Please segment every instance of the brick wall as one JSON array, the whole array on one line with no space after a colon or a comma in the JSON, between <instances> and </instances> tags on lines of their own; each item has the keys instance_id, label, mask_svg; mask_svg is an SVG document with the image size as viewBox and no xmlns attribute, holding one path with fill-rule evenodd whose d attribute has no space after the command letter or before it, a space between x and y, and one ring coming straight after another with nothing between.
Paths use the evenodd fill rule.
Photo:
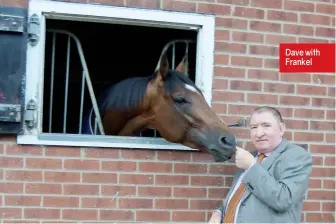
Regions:
<instances>
[{"instance_id":1,"label":"brick wall","mask_svg":"<svg viewBox=\"0 0 336 224\"><path fill-rule=\"evenodd\" d=\"M287 138L305 147L313 154L314 164L309 191L304 206L302 220L306 222L334 222L335 198L335 74L278 74L278 44L282 42L333 42L335 38L335 0L316 1L258 0L206 0L202 1L140 0L83 0L83 2L97 2L107 4L123 5L207 13L216 13L216 31L213 103L214 110L228 122L234 122L242 116L247 116L251 109L262 104L277 106L283 114L288 128ZM16 220L35 221L39 220L68 222L81 220L94 222L129 221L207 221L211 212L224 198L231 183L235 167L232 163L224 166L214 163L210 156L200 153L145 150L140 151L112 149L45 147L22 147L15 144L15 136L0 136L0 217L3 221ZM250 149L247 129L236 129L241 145ZM27 7L27 0L1 0L0 4Z\"/></svg>"}]
</instances>

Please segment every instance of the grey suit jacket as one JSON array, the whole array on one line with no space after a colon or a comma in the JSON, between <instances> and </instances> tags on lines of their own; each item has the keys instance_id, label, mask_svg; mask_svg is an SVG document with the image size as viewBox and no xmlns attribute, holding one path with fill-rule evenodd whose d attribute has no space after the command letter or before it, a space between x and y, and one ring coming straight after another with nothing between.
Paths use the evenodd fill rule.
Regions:
<instances>
[{"instance_id":1,"label":"grey suit jacket","mask_svg":"<svg viewBox=\"0 0 336 224\"><path fill-rule=\"evenodd\" d=\"M301 219L302 206L308 186L310 174L312 170L312 159L311 154L304 149L283 139L279 145L268 158L264 160L261 164L257 163L248 171L242 181L246 186L246 190L242 197L242 202L238 212L237 223L299 223ZM231 194L238 179L243 170L239 169L234 178L233 183L222 205L218 208L224 215L226 208L228 199Z\"/></svg>"}]
</instances>

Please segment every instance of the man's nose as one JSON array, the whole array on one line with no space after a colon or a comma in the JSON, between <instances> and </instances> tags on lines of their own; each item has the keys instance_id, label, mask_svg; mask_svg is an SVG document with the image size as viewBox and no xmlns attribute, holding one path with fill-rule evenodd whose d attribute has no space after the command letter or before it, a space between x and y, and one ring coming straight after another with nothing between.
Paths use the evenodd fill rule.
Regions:
<instances>
[{"instance_id":1,"label":"man's nose","mask_svg":"<svg viewBox=\"0 0 336 224\"><path fill-rule=\"evenodd\" d=\"M257 136L260 136L264 135L264 130L259 126L257 129L257 134L256 132Z\"/></svg>"}]
</instances>

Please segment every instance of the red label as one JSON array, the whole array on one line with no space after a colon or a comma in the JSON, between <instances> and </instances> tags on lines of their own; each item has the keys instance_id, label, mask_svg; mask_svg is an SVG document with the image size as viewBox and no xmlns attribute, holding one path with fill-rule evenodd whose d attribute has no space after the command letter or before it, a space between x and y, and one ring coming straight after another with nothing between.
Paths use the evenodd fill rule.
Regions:
<instances>
[{"instance_id":1,"label":"red label","mask_svg":"<svg viewBox=\"0 0 336 224\"><path fill-rule=\"evenodd\" d=\"M288 72L292 73L299 72L335 72L335 57L336 43L295 43L289 44L280 44L279 51L279 72Z\"/></svg>"}]
</instances>

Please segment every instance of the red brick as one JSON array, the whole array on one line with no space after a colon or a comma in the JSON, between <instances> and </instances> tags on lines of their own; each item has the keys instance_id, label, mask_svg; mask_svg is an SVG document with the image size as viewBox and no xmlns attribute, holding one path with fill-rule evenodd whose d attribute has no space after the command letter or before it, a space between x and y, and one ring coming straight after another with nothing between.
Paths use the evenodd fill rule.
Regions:
<instances>
[{"instance_id":1,"label":"red brick","mask_svg":"<svg viewBox=\"0 0 336 224\"><path fill-rule=\"evenodd\" d=\"M235 174L235 173L237 170L236 166L232 165L210 165L209 169L209 173L212 174L216 174L231 175Z\"/></svg>"},{"instance_id":2,"label":"red brick","mask_svg":"<svg viewBox=\"0 0 336 224\"><path fill-rule=\"evenodd\" d=\"M188 185L189 183L189 179L188 175L156 175L155 182L155 184L164 185L170 184L173 185Z\"/></svg>"},{"instance_id":3,"label":"red brick","mask_svg":"<svg viewBox=\"0 0 336 224\"><path fill-rule=\"evenodd\" d=\"M307 213L306 216L306 222L316 222L329 223L327 222L335 223L335 219L332 213Z\"/></svg>"},{"instance_id":4,"label":"red brick","mask_svg":"<svg viewBox=\"0 0 336 224\"><path fill-rule=\"evenodd\" d=\"M27 168L46 169L61 169L62 167L62 160L60 159L56 159L38 158L27 158L26 162L26 166Z\"/></svg>"},{"instance_id":5,"label":"red brick","mask_svg":"<svg viewBox=\"0 0 336 224\"><path fill-rule=\"evenodd\" d=\"M323 157L321 156L312 156L313 165L315 166L316 165L323 165Z\"/></svg>"},{"instance_id":6,"label":"red brick","mask_svg":"<svg viewBox=\"0 0 336 224\"><path fill-rule=\"evenodd\" d=\"M283 32L285 33L299 35L314 35L314 28L310 26L297 25L289 24L284 24Z\"/></svg>"},{"instance_id":7,"label":"red brick","mask_svg":"<svg viewBox=\"0 0 336 224\"><path fill-rule=\"evenodd\" d=\"M230 89L237 90L242 90L257 91L261 91L262 85L260 82L244 81L231 80L230 83Z\"/></svg>"},{"instance_id":8,"label":"red brick","mask_svg":"<svg viewBox=\"0 0 336 224\"><path fill-rule=\"evenodd\" d=\"M236 31L232 31L232 38L234 41L249 42L263 43L264 39L264 35L262 34L256 33L242 32Z\"/></svg>"},{"instance_id":9,"label":"red brick","mask_svg":"<svg viewBox=\"0 0 336 224\"><path fill-rule=\"evenodd\" d=\"M174 166L174 173L206 173L207 171L207 165L197 164L181 164L175 163Z\"/></svg>"},{"instance_id":10,"label":"red brick","mask_svg":"<svg viewBox=\"0 0 336 224\"><path fill-rule=\"evenodd\" d=\"M335 75L329 75L317 74L312 76L313 80L313 83L321 85L322 83L322 85L327 84L334 85L335 83Z\"/></svg>"},{"instance_id":11,"label":"red brick","mask_svg":"<svg viewBox=\"0 0 336 224\"><path fill-rule=\"evenodd\" d=\"M156 199L155 202L155 208L158 209L172 209L176 210L181 209L188 209L189 205L189 201L186 199Z\"/></svg>"},{"instance_id":12,"label":"red brick","mask_svg":"<svg viewBox=\"0 0 336 224\"><path fill-rule=\"evenodd\" d=\"M218 3L232 4L235 5L244 5L244 6L248 4L249 4L249 0L217 0ZM211 0L213 1L215 0Z\"/></svg>"},{"instance_id":13,"label":"red brick","mask_svg":"<svg viewBox=\"0 0 336 224\"><path fill-rule=\"evenodd\" d=\"M97 220L98 216L98 210L82 209L63 209L62 214L62 219L69 220Z\"/></svg>"},{"instance_id":14,"label":"red brick","mask_svg":"<svg viewBox=\"0 0 336 224\"><path fill-rule=\"evenodd\" d=\"M335 210L335 203L333 202L322 202L322 211L329 212L334 212Z\"/></svg>"},{"instance_id":15,"label":"red brick","mask_svg":"<svg viewBox=\"0 0 336 224\"><path fill-rule=\"evenodd\" d=\"M6 206L40 206L41 201L41 197L39 196L24 196L22 195L18 196L12 195L10 196L5 196L5 202Z\"/></svg>"},{"instance_id":16,"label":"red brick","mask_svg":"<svg viewBox=\"0 0 336 224\"><path fill-rule=\"evenodd\" d=\"M271 83L265 83L264 86L264 91L268 92L281 93L294 93L294 85L292 84L287 84Z\"/></svg>"},{"instance_id":17,"label":"red brick","mask_svg":"<svg viewBox=\"0 0 336 224\"><path fill-rule=\"evenodd\" d=\"M250 115L250 114L255 108L255 106L241 105L229 105L229 112L228 112L229 114L244 115Z\"/></svg>"},{"instance_id":18,"label":"red brick","mask_svg":"<svg viewBox=\"0 0 336 224\"><path fill-rule=\"evenodd\" d=\"M326 118L327 116L327 120L335 120L335 112L336 112L334 109L333 111L329 110L327 112Z\"/></svg>"},{"instance_id":19,"label":"red brick","mask_svg":"<svg viewBox=\"0 0 336 224\"><path fill-rule=\"evenodd\" d=\"M138 189L138 195L141 196L152 196L157 197L159 196L164 197L168 197L172 196L172 188L170 187L157 187L159 186L151 187L143 187L139 186Z\"/></svg>"},{"instance_id":20,"label":"red brick","mask_svg":"<svg viewBox=\"0 0 336 224\"><path fill-rule=\"evenodd\" d=\"M314 179L310 178L309 181L309 188L321 188L322 186L322 181L317 179Z\"/></svg>"},{"instance_id":21,"label":"red brick","mask_svg":"<svg viewBox=\"0 0 336 224\"><path fill-rule=\"evenodd\" d=\"M60 217L60 209L34 208L25 208L24 211L24 218L29 219L59 219Z\"/></svg>"},{"instance_id":22,"label":"red brick","mask_svg":"<svg viewBox=\"0 0 336 224\"><path fill-rule=\"evenodd\" d=\"M14 168L14 167L18 168L23 167L23 159L21 158L9 157L5 157L1 156L0 159L0 167L9 168Z\"/></svg>"},{"instance_id":23,"label":"red brick","mask_svg":"<svg viewBox=\"0 0 336 224\"><path fill-rule=\"evenodd\" d=\"M334 16L335 14L335 5L327 4L317 3L316 6L316 12L321 13L330 14Z\"/></svg>"},{"instance_id":24,"label":"red brick","mask_svg":"<svg viewBox=\"0 0 336 224\"><path fill-rule=\"evenodd\" d=\"M233 14L234 16L246 18L251 18L264 19L265 15L265 11L261 9L258 9L246 7L234 7Z\"/></svg>"},{"instance_id":25,"label":"red brick","mask_svg":"<svg viewBox=\"0 0 336 224\"><path fill-rule=\"evenodd\" d=\"M271 0L267 1L259 0L251 0L251 6L253 7L270 8L274 8L281 9L282 7L282 1L284 0Z\"/></svg>"},{"instance_id":26,"label":"red brick","mask_svg":"<svg viewBox=\"0 0 336 224\"><path fill-rule=\"evenodd\" d=\"M222 187L220 188L209 188L208 191L208 196L206 197L211 198L217 198L215 199L221 198L225 198L227 196L228 190L229 189L225 189ZM215 205L214 209L216 207ZM213 209L212 207L211 209Z\"/></svg>"},{"instance_id":27,"label":"red brick","mask_svg":"<svg viewBox=\"0 0 336 224\"><path fill-rule=\"evenodd\" d=\"M324 164L328 166L333 166L334 168L335 164L335 157L326 157L324 160Z\"/></svg>"},{"instance_id":28,"label":"red brick","mask_svg":"<svg viewBox=\"0 0 336 224\"><path fill-rule=\"evenodd\" d=\"M216 51L227 52L244 53L246 53L246 44L234 43L220 42L216 41L215 44L215 49Z\"/></svg>"},{"instance_id":29,"label":"red brick","mask_svg":"<svg viewBox=\"0 0 336 224\"><path fill-rule=\"evenodd\" d=\"M215 40L230 40L230 32L227 30L215 30Z\"/></svg>"},{"instance_id":30,"label":"red brick","mask_svg":"<svg viewBox=\"0 0 336 224\"><path fill-rule=\"evenodd\" d=\"M215 54L214 61L215 64L218 65L228 65L229 61L229 55L221 54Z\"/></svg>"},{"instance_id":31,"label":"red brick","mask_svg":"<svg viewBox=\"0 0 336 224\"><path fill-rule=\"evenodd\" d=\"M136 186L132 186L118 185L114 186L110 185L102 185L101 187L101 191L103 195L107 195L114 196L116 195L121 196L135 196L136 194ZM140 187L139 188L140 190Z\"/></svg>"},{"instance_id":32,"label":"red brick","mask_svg":"<svg viewBox=\"0 0 336 224\"><path fill-rule=\"evenodd\" d=\"M326 189L335 189L335 180L323 180L323 188Z\"/></svg>"},{"instance_id":33,"label":"red brick","mask_svg":"<svg viewBox=\"0 0 336 224\"><path fill-rule=\"evenodd\" d=\"M281 76L281 81L292 82L311 82L311 75L307 73L282 73Z\"/></svg>"},{"instance_id":34,"label":"red brick","mask_svg":"<svg viewBox=\"0 0 336 224\"><path fill-rule=\"evenodd\" d=\"M217 90L228 89L228 81L229 80L225 79L214 78L213 80L213 84L212 88L213 90Z\"/></svg>"},{"instance_id":35,"label":"red brick","mask_svg":"<svg viewBox=\"0 0 336 224\"><path fill-rule=\"evenodd\" d=\"M216 27L234 28L235 29L247 29L247 27L248 21L246 20L239 19L225 18L217 17L216 20Z\"/></svg>"},{"instance_id":36,"label":"red brick","mask_svg":"<svg viewBox=\"0 0 336 224\"><path fill-rule=\"evenodd\" d=\"M264 67L267 68L279 68L279 60L277 59L264 59Z\"/></svg>"},{"instance_id":37,"label":"red brick","mask_svg":"<svg viewBox=\"0 0 336 224\"><path fill-rule=\"evenodd\" d=\"M335 38L335 35L336 29L331 28L317 27L316 26L315 35L316 36L321 36L326 37Z\"/></svg>"},{"instance_id":38,"label":"red brick","mask_svg":"<svg viewBox=\"0 0 336 224\"><path fill-rule=\"evenodd\" d=\"M54 196L44 196L43 199L43 206L46 207L79 207L79 198L77 197L72 197Z\"/></svg>"},{"instance_id":39,"label":"red brick","mask_svg":"<svg viewBox=\"0 0 336 224\"><path fill-rule=\"evenodd\" d=\"M119 149L109 149L109 150L98 148L87 148L86 151L86 155L85 155L88 159L89 157L96 158L107 158L105 159L112 158L119 158Z\"/></svg>"},{"instance_id":40,"label":"red brick","mask_svg":"<svg viewBox=\"0 0 336 224\"><path fill-rule=\"evenodd\" d=\"M43 155L43 151L42 147L38 146L21 146L14 144L8 144L6 147L6 154L11 155Z\"/></svg>"},{"instance_id":41,"label":"red brick","mask_svg":"<svg viewBox=\"0 0 336 224\"><path fill-rule=\"evenodd\" d=\"M317 107L322 107L335 108L335 99L327 98L314 98L313 96L312 101L312 106Z\"/></svg>"},{"instance_id":42,"label":"red brick","mask_svg":"<svg viewBox=\"0 0 336 224\"><path fill-rule=\"evenodd\" d=\"M278 97L277 95L261 94L253 94L251 93L247 95L247 102L251 103L264 104L277 104L278 102Z\"/></svg>"},{"instance_id":43,"label":"red brick","mask_svg":"<svg viewBox=\"0 0 336 224\"><path fill-rule=\"evenodd\" d=\"M128 149L124 149L122 150L121 151L121 158L127 159L131 159L140 160L138 159L145 160L149 160L154 159L155 153L155 151L151 150L144 150Z\"/></svg>"},{"instance_id":44,"label":"red brick","mask_svg":"<svg viewBox=\"0 0 336 224\"><path fill-rule=\"evenodd\" d=\"M154 8L159 9L160 7L160 0L150 0L152 1L144 0L126 0L126 6L136 7L145 8L151 8L156 9Z\"/></svg>"},{"instance_id":45,"label":"red brick","mask_svg":"<svg viewBox=\"0 0 336 224\"><path fill-rule=\"evenodd\" d=\"M314 12L314 4L312 3L304 2L300 1L296 1L292 0L294 1L285 1L284 5L284 9L286 10L303 11L310 12Z\"/></svg>"},{"instance_id":46,"label":"red brick","mask_svg":"<svg viewBox=\"0 0 336 224\"><path fill-rule=\"evenodd\" d=\"M290 129L304 129L304 130L308 129L308 121L302 120L297 120L285 119L284 121L285 123L287 128Z\"/></svg>"},{"instance_id":47,"label":"red brick","mask_svg":"<svg viewBox=\"0 0 336 224\"><path fill-rule=\"evenodd\" d=\"M81 207L84 208L116 208L117 203L117 199L116 199L113 197L110 198L106 197L102 198L98 197L100 198L82 198L81 201Z\"/></svg>"},{"instance_id":48,"label":"red brick","mask_svg":"<svg viewBox=\"0 0 336 224\"><path fill-rule=\"evenodd\" d=\"M67 159L65 160L64 161L64 168L66 169L83 170L99 170L100 168L100 164L98 160L92 160L86 159L88 160L71 159Z\"/></svg>"},{"instance_id":49,"label":"red brick","mask_svg":"<svg viewBox=\"0 0 336 224\"><path fill-rule=\"evenodd\" d=\"M298 94L309 95L327 95L327 89L326 87L316 86L301 85L297 85L297 92Z\"/></svg>"},{"instance_id":50,"label":"red brick","mask_svg":"<svg viewBox=\"0 0 336 224\"><path fill-rule=\"evenodd\" d=\"M99 194L99 187L98 185L94 185L76 184L63 184L63 194L66 195L95 195Z\"/></svg>"},{"instance_id":51,"label":"red brick","mask_svg":"<svg viewBox=\"0 0 336 224\"><path fill-rule=\"evenodd\" d=\"M139 162L138 166L138 170L141 172L172 172L173 169L172 168L173 165L171 163L153 162Z\"/></svg>"},{"instance_id":52,"label":"red brick","mask_svg":"<svg viewBox=\"0 0 336 224\"><path fill-rule=\"evenodd\" d=\"M302 132L296 132L294 135L295 142L296 141L305 141L303 142L312 141L323 141L324 138L322 133L318 133Z\"/></svg>"},{"instance_id":53,"label":"red brick","mask_svg":"<svg viewBox=\"0 0 336 224\"><path fill-rule=\"evenodd\" d=\"M251 57L239 56L231 56L231 65L247 66L250 67L261 67L262 65L262 59L260 58Z\"/></svg>"},{"instance_id":54,"label":"red brick","mask_svg":"<svg viewBox=\"0 0 336 224\"><path fill-rule=\"evenodd\" d=\"M34 184L28 183L26 183L25 189L25 193L30 194L61 194L62 192L62 185L60 184L54 184L38 183Z\"/></svg>"},{"instance_id":55,"label":"red brick","mask_svg":"<svg viewBox=\"0 0 336 224\"><path fill-rule=\"evenodd\" d=\"M180 221L185 222L190 221L201 222L205 222L206 220L206 214L205 212L193 211L173 211L172 214L172 221Z\"/></svg>"},{"instance_id":56,"label":"red brick","mask_svg":"<svg viewBox=\"0 0 336 224\"><path fill-rule=\"evenodd\" d=\"M137 168L137 164L136 162L126 161L102 161L102 170L119 171L126 171L124 172L131 171L135 171ZM99 162L98 160L97 162ZM99 166L99 163L98 164Z\"/></svg>"},{"instance_id":57,"label":"red brick","mask_svg":"<svg viewBox=\"0 0 336 224\"><path fill-rule=\"evenodd\" d=\"M169 162L176 161L190 161L191 159L191 154L190 152L166 151L158 151L157 154L157 159L160 160L168 160Z\"/></svg>"},{"instance_id":58,"label":"red brick","mask_svg":"<svg viewBox=\"0 0 336 224\"><path fill-rule=\"evenodd\" d=\"M325 136L325 141L328 143L334 143L335 141L335 134L333 133L328 133L330 134L326 133Z\"/></svg>"},{"instance_id":59,"label":"red brick","mask_svg":"<svg viewBox=\"0 0 336 224\"><path fill-rule=\"evenodd\" d=\"M212 100L215 101L235 102L244 102L244 93L233 92L227 91L213 91L213 96Z\"/></svg>"},{"instance_id":60,"label":"red brick","mask_svg":"<svg viewBox=\"0 0 336 224\"><path fill-rule=\"evenodd\" d=\"M277 56L279 54L278 47L265 46L259 45L250 45L249 49L249 53L251 54L264 55Z\"/></svg>"},{"instance_id":61,"label":"red brick","mask_svg":"<svg viewBox=\"0 0 336 224\"><path fill-rule=\"evenodd\" d=\"M315 153L320 153L331 154L335 154L335 146L333 145L321 145L314 144L310 145L310 152Z\"/></svg>"},{"instance_id":62,"label":"red brick","mask_svg":"<svg viewBox=\"0 0 336 224\"><path fill-rule=\"evenodd\" d=\"M123 6L124 5L124 1L122 0L87 0L87 3L100 4L108 5L112 5ZM77 0L76 0L74 1L79 1Z\"/></svg>"},{"instance_id":63,"label":"red brick","mask_svg":"<svg viewBox=\"0 0 336 224\"><path fill-rule=\"evenodd\" d=\"M18 170L6 170L5 177L6 180L13 180L30 181L42 181L42 171L36 171Z\"/></svg>"},{"instance_id":64,"label":"red brick","mask_svg":"<svg viewBox=\"0 0 336 224\"><path fill-rule=\"evenodd\" d=\"M301 14L301 17L300 22L303 23L314 24L329 25L331 17L329 16L318 15L308 14Z\"/></svg>"},{"instance_id":65,"label":"red brick","mask_svg":"<svg viewBox=\"0 0 336 224\"><path fill-rule=\"evenodd\" d=\"M222 176L191 176L191 185L196 186L222 186L224 184L224 180Z\"/></svg>"},{"instance_id":66,"label":"red brick","mask_svg":"<svg viewBox=\"0 0 336 224\"><path fill-rule=\"evenodd\" d=\"M173 193L173 197L186 197L191 198L206 197L206 195L207 189L204 187L205 188L187 187L174 187Z\"/></svg>"},{"instance_id":67,"label":"red brick","mask_svg":"<svg viewBox=\"0 0 336 224\"><path fill-rule=\"evenodd\" d=\"M323 110L316 110L310 109L296 108L295 111L294 116L300 118L310 118L314 119L318 118L319 119L323 119L324 117L325 111Z\"/></svg>"},{"instance_id":68,"label":"red brick","mask_svg":"<svg viewBox=\"0 0 336 224\"><path fill-rule=\"evenodd\" d=\"M82 182L85 183L117 183L117 178L118 180L117 174L113 173L83 173L82 176ZM121 179L121 176L120 177Z\"/></svg>"},{"instance_id":69,"label":"red brick","mask_svg":"<svg viewBox=\"0 0 336 224\"><path fill-rule=\"evenodd\" d=\"M276 32L281 32L281 24L268 22L258 21L250 21L250 29L253 30L259 31Z\"/></svg>"},{"instance_id":70,"label":"red brick","mask_svg":"<svg viewBox=\"0 0 336 224\"><path fill-rule=\"evenodd\" d=\"M298 22L298 15L297 13L289 12L280 11L272 10L268 10L267 15L267 19L270 20L288 21Z\"/></svg>"},{"instance_id":71,"label":"red brick","mask_svg":"<svg viewBox=\"0 0 336 224\"><path fill-rule=\"evenodd\" d=\"M306 211L320 211L321 203L319 202L312 202L304 201L303 205L303 209L301 210Z\"/></svg>"},{"instance_id":72,"label":"red brick","mask_svg":"<svg viewBox=\"0 0 336 224\"><path fill-rule=\"evenodd\" d=\"M291 43L296 42L296 37L294 36L285 35L273 34L265 34L266 38L265 43L268 44L273 44L278 46L281 43Z\"/></svg>"},{"instance_id":73,"label":"red brick","mask_svg":"<svg viewBox=\"0 0 336 224\"><path fill-rule=\"evenodd\" d=\"M335 200L335 195L333 191L321 190L310 190L309 189L307 198L313 200Z\"/></svg>"},{"instance_id":74,"label":"red brick","mask_svg":"<svg viewBox=\"0 0 336 224\"><path fill-rule=\"evenodd\" d=\"M0 217L2 220L6 218L12 219L15 218L22 218L22 209L20 208L7 208L1 207L0 210ZM7 223L6 221L5 223Z\"/></svg>"},{"instance_id":75,"label":"red brick","mask_svg":"<svg viewBox=\"0 0 336 224\"><path fill-rule=\"evenodd\" d=\"M2 0L1 3L2 6L10 6L24 8L28 8L28 1L24 0Z\"/></svg>"},{"instance_id":76,"label":"red brick","mask_svg":"<svg viewBox=\"0 0 336 224\"><path fill-rule=\"evenodd\" d=\"M111 209L107 210L100 210L100 219L103 220L113 220L111 221L118 220L134 220L134 215L133 211L129 210L114 210L116 209L110 210Z\"/></svg>"},{"instance_id":77,"label":"red brick","mask_svg":"<svg viewBox=\"0 0 336 224\"><path fill-rule=\"evenodd\" d=\"M65 147L51 146L47 146L45 149L45 155L48 156L53 156L70 157L79 157L81 153L81 149L77 147Z\"/></svg>"},{"instance_id":78,"label":"red brick","mask_svg":"<svg viewBox=\"0 0 336 224\"><path fill-rule=\"evenodd\" d=\"M136 213L136 221L151 221L149 222L156 221L170 221L170 212L168 211L145 211L137 210Z\"/></svg>"},{"instance_id":79,"label":"red brick","mask_svg":"<svg viewBox=\"0 0 336 224\"><path fill-rule=\"evenodd\" d=\"M197 12L206 13L216 14L221 15L230 15L231 11L231 7L226 5L212 4L208 3L204 3L198 2L198 7Z\"/></svg>"},{"instance_id":80,"label":"red brick","mask_svg":"<svg viewBox=\"0 0 336 224\"><path fill-rule=\"evenodd\" d=\"M23 191L23 183L4 183L0 182L0 192L3 193L22 193Z\"/></svg>"},{"instance_id":81,"label":"red brick","mask_svg":"<svg viewBox=\"0 0 336 224\"><path fill-rule=\"evenodd\" d=\"M331 168L325 168L313 167L313 169L311 175L313 177L334 177L335 175L335 169Z\"/></svg>"},{"instance_id":82,"label":"red brick","mask_svg":"<svg viewBox=\"0 0 336 224\"><path fill-rule=\"evenodd\" d=\"M328 96L329 96L335 97L336 96L335 91L336 88L334 87L328 87Z\"/></svg>"},{"instance_id":83,"label":"red brick","mask_svg":"<svg viewBox=\"0 0 336 224\"><path fill-rule=\"evenodd\" d=\"M249 69L248 70L248 78L251 79L268 80L279 80L279 73L275 71L267 70Z\"/></svg>"},{"instance_id":84,"label":"red brick","mask_svg":"<svg viewBox=\"0 0 336 224\"><path fill-rule=\"evenodd\" d=\"M221 67L215 66L214 71L214 75L220 77L240 78L244 78L245 76L245 69L239 68L225 67Z\"/></svg>"},{"instance_id":85,"label":"red brick","mask_svg":"<svg viewBox=\"0 0 336 224\"><path fill-rule=\"evenodd\" d=\"M162 0L162 9L164 9L176 11L194 12L196 11L196 3L194 2L177 1L173 0Z\"/></svg>"},{"instance_id":86,"label":"red brick","mask_svg":"<svg viewBox=\"0 0 336 224\"><path fill-rule=\"evenodd\" d=\"M335 122L333 122L327 121L329 122L321 121L310 121L310 129L313 130L318 130L331 131L335 131Z\"/></svg>"},{"instance_id":87,"label":"red brick","mask_svg":"<svg viewBox=\"0 0 336 224\"><path fill-rule=\"evenodd\" d=\"M59 172L45 171L44 174L44 178L45 182L80 182L81 180L80 176L81 176L79 172L78 173L74 172Z\"/></svg>"},{"instance_id":88,"label":"red brick","mask_svg":"<svg viewBox=\"0 0 336 224\"><path fill-rule=\"evenodd\" d=\"M305 43L329 43L329 41L324 39L318 38L313 38L299 37L298 42L298 43L302 43L300 42Z\"/></svg>"},{"instance_id":89,"label":"red brick","mask_svg":"<svg viewBox=\"0 0 336 224\"><path fill-rule=\"evenodd\" d=\"M222 103L216 103L212 102L212 110L217 114L222 114L227 113L227 105ZM193 154L194 157L197 154ZM202 157L204 154L205 153L202 153Z\"/></svg>"},{"instance_id":90,"label":"red brick","mask_svg":"<svg viewBox=\"0 0 336 224\"><path fill-rule=\"evenodd\" d=\"M218 204L222 202L221 199L211 200L203 200L191 199L190 202L190 209L195 210L212 210L218 206Z\"/></svg>"}]
</instances>

